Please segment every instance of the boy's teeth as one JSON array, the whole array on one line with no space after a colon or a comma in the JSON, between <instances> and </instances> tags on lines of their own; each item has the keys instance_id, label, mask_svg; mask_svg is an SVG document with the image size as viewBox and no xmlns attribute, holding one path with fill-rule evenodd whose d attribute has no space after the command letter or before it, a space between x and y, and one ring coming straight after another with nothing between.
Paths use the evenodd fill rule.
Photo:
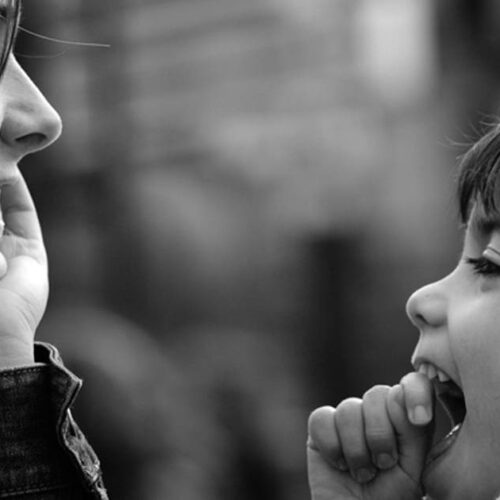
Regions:
<instances>
[{"instance_id":1,"label":"boy's teeth","mask_svg":"<svg viewBox=\"0 0 500 500\"><path fill-rule=\"evenodd\" d=\"M421 363L418 368L418 373L420 373L428 377L428 366L430 366L426 363Z\"/></svg>"},{"instance_id":2,"label":"boy's teeth","mask_svg":"<svg viewBox=\"0 0 500 500\"><path fill-rule=\"evenodd\" d=\"M428 366L427 375L430 380L431 380L437 376L437 372L436 368L432 365L429 364Z\"/></svg>"},{"instance_id":3,"label":"boy's teeth","mask_svg":"<svg viewBox=\"0 0 500 500\"><path fill-rule=\"evenodd\" d=\"M422 374L426 376L430 381L437 377L441 382L446 382L450 380L450 377L438 368L431 364L425 362L420 364L417 371Z\"/></svg>"}]
</instances>

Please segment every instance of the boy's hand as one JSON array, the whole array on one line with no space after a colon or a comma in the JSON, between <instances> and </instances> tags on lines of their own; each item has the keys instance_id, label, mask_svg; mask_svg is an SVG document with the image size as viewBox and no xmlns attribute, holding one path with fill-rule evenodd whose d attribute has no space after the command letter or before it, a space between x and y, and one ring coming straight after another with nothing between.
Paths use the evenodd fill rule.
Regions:
<instances>
[{"instance_id":1,"label":"boy's hand","mask_svg":"<svg viewBox=\"0 0 500 500\"><path fill-rule=\"evenodd\" d=\"M35 207L23 177L19 176L18 180L10 185L2 187L1 198L2 212L6 230L0 240L0 369L11 367L28 365L34 363L33 345L35 331L44 313L48 297L48 275L47 260L40 227Z\"/></svg>"},{"instance_id":2,"label":"boy's hand","mask_svg":"<svg viewBox=\"0 0 500 500\"><path fill-rule=\"evenodd\" d=\"M363 399L349 398L340 403L337 408L323 407L314 411L309 418L308 461L309 482L313 500L418 500L422 498L420 479L431 440L434 398L431 384L427 377L418 373L410 373L396 386L375 386L363 395Z\"/></svg>"}]
</instances>

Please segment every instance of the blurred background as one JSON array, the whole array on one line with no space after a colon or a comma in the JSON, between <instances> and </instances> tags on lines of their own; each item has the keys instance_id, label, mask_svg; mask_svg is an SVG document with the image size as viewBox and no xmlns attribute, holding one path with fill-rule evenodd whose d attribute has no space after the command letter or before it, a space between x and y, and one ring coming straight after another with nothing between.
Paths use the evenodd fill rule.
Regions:
<instances>
[{"instance_id":1,"label":"blurred background","mask_svg":"<svg viewBox=\"0 0 500 500\"><path fill-rule=\"evenodd\" d=\"M414 289L441 276L454 266L460 239L454 189L456 158L498 112L500 98L500 4L494 0L157 0L25 0L24 27L41 35L72 41L111 44L109 49L52 42L21 32L16 50L19 59L63 117L65 132L56 146L23 162L40 213L51 263L51 301L37 338L57 344L67 363L85 382L74 413L100 456L111 498L126 500L223 500L227 499L296 500L308 498L305 459L307 414L316 406L361 394L375 383L394 383L410 369L409 359L418 335L403 312L406 299Z\"/></svg>"}]
</instances>

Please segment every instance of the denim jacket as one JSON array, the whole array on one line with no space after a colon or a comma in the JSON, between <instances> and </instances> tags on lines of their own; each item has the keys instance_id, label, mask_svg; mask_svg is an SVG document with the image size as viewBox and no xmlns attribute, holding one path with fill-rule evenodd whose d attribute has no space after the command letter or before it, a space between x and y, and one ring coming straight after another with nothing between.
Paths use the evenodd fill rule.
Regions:
<instances>
[{"instance_id":1,"label":"denim jacket","mask_svg":"<svg viewBox=\"0 0 500 500\"><path fill-rule=\"evenodd\" d=\"M21 368L0 370L0 499L47 500L89 499L109 500L103 484L99 460L72 417L70 409L83 383L65 367L57 350L49 344L37 343L35 347L35 365Z\"/></svg>"}]
</instances>

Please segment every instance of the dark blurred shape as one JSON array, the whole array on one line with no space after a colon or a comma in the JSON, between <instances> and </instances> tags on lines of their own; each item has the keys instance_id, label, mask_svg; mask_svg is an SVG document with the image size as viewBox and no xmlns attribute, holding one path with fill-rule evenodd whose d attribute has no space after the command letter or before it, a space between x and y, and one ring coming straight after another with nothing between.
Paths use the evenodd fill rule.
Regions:
<instances>
[{"instance_id":1,"label":"dark blurred shape","mask_svg":"<svg viewBox=\"0 0 500 500\"><path fill-rule=\"evenodd\" d=\"M223 484L220 498L265 499L298 499L308 495L302 474L304 465L303 444L296 437L303 434L307 414L304 409L303 385L297 365L287 347L271 332L253 331L234 328L209 327L205 325L182 332L170 350L188 371L196 374L199 393L213 411L226 434L228 454L226 458L226 479Z\"/></svg>"},{"instance_id":2,"label":"dark blurred shape","mask_svg":"<svg viewBox=\"0 0 500 500\"><path fill-rule=\"evenodd\" d=\"M450 126L454 132L460 129L469 144L479 136L486 125L497 119L500 109L500 98L498 82L500 81L500 38L498 29L500 25L500 10L498 2L491 0L467 0L451 1L447 0L436 4L437 16L437 31L440 43L439 59L442 73L442 94L449 113L449 120L455 122Z\"/></svg>"},{"instance_id":3,"label":"dark blurred shape","mask_svg":"<svg viewBox=\"0 0 500 500\"><path fill-rule=\"evenodd\" d=\"M218 476L226 466L228 442L209 410L194 394L191 376L179 367L145 331L120 317L93 307L60 308L48 315L40 332L40 337L57 345L64 354L66 364L84 379L84 386L78 399L74 413L100 456L111 498L138 499L182 498L188 500L219 499L217 490L223 478Z\"/></svg>"}]
</instances>

